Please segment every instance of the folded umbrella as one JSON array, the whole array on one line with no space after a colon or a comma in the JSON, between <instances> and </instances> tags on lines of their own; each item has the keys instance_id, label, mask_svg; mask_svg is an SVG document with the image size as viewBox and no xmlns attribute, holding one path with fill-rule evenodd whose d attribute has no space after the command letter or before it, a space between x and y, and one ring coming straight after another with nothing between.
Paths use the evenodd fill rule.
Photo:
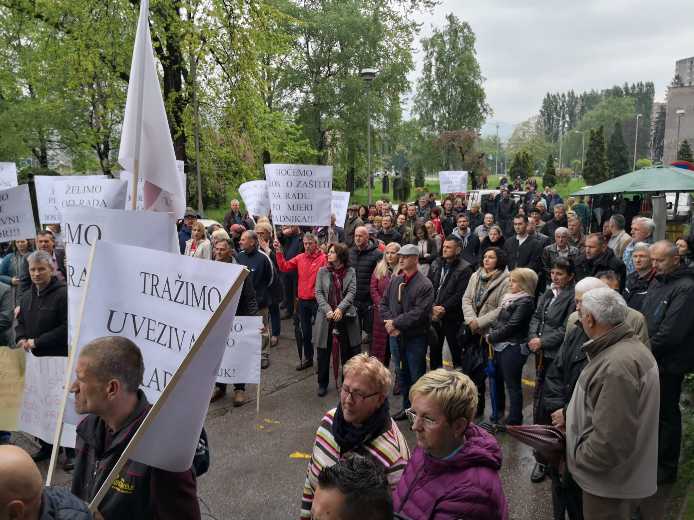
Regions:
<instances>
[{"instance_id":1,"label":"folded umbrella","mask_svg":"<svg viewBox=\"0 0 694 520\"><path fill-rule=\"evenodd\" d=\"M487 346L488 356L487 363L484 370L489 382L490 399L492 408L492 413L491 417L492 421L496 421L499 419L498 414L498 407L496 387L496 371L494 363L494 351L490 342L487 341Z\"/></svg>"},{"instance_id":2,"label":"folded umbrella","mask_svg":"<svg viewBox=\"0 0 694 520\"><path fill-rule=\"evenodd\" d=\"M478 425L493 434L500 432L504 432L534 449L536 459L541 463L560 468L565 457L566 451L566 438L565 433L553 426L543 425L524 425L508 426L486 423L482 423Z\"/></svg>"}]
</instances>

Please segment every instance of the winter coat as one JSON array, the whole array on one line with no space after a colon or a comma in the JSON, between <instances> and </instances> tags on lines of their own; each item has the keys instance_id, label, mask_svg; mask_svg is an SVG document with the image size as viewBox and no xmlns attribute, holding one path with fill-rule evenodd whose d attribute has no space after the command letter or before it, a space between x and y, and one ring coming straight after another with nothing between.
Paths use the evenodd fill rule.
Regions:
<instances>
[{"instance_id":1,"label":"winter coat","mask_svg":"<svg viewBox=\"0 0 694 520\"><path fill-rule=\"evenodd\" d=\"M624 321L630 328L638 339L648 348L651 349L646 320L642 313L634 309L628 308L626 317ZM577 310L569 316L567 322L565 340L573 330L580 321Z\"/></svg>"},{"instance_id":2,"label":"winter coat","mask_svg":"<svg viewBox=\"0 0 694 520\"><path fill-rule=\"evenodd\" d=\"M184 252L184 256L191 256L196 258L207 259L211 259L212 247L210 241L206 239L204 239L198 242L194 251L192 247L193 245L193 238L187 240Z\"/></svg>"},{"instance_id":3,"label":"winter coat","mask_svg":"<svg viewBox=\"0 0 694 520\"><path fill-rule=\"evenodd\" d=\"M414 520L455 520L463 518L467 520L504 520L508 518L507 504L499 474L502 461L502 451L496 439L477 425L471 423L465 431L465 440L461 449L449 459L437 459L425 453L421 447L416 448L407 466L393 495L394 511Z\"/></svg>"},{"instance_id":4,"label":"winter coat","mask_svg":"<svg viewBox=\"0 0 694 520\"><path fill-rule=\"evenodd\" d=\"M39 520L92 520L93 516L86 503L75 496L66 489L57 487L44 487L42 491L41 503L41 507L39 515Z\"/></svg>"},{"instance_id":5,"label":"winter coat","mask_svg":"<svg viewBox=\"0 0 694 520\"><path fill-rule=\"evenodd\" d=\"M584 253L579 255L576 262L576 282L584 278L594 276L602 271L613 270L620 278L620 291L624 290L626 279L626 268L624 263L618 258L614 254L612 250L608 248L601 254L597 257L589 260Z\"/></svg>"},{"instance_id":6,"label":"winter coat","mask_svg":"<svg viewBox=\"0 0 694 520\"><path fill-rule=\"evenodd\" d=\"M692 309L694 309L694 272L685 267L681 266L671 273L666 275L656 275L649 287L648 292L642 304L641 311L646 318L651 344L652 351L661 369L667 373L678 374L684 374L694 371L694 350L691 343L694 336L694 319L692 319Z\"/></svg>"},{"instance_id":7,"label":"winter coat","mask_svg":"<svg viewBox=\"0 0 694 520\"><path fill-rule=\"evenodd\" d=\"M441 223L444 234L445 237L449 236L457 226L457 217L454 211L451 211L451 213L443 213L441 216Z\"/></svg>"},{"instance_id":8,"label":"winter coat","mask_svg":"<svg viewBox=\"0 0 694 520\"><path fill-rule=\"evenodd\" d=\"M543 272L548 286L551 282L551 274L550 274L552 265L560 256L556 243L554 243L543 248L542 259ZM578 248L567 244L568 250L568 254L562 257L569 260L575 264L577 258L579 254Z\"/></svg>"},{"instance_id":9,"label":"winter coat","mask_svg":"<svg viewBox=\"0 0 694 520\"><path fill-rule=\"evenodd\" d=\"M495 277L489 284L480 305L476 305L476 297L480 284L480 278L483 268L479 268L471 277L463 297L462 303L464 318L464 322L468 325L476 319L481 332L485 332L492 324L498 316L500 303L503 296L508 291L509 281L509 271L506 269Z\"/></svg>"},{"instance_id":10,"label":"winter coat","mask_svg":"<svg viewBox=\"0 0 694 520\"><path fill-rule=\"evenodd\" d=\"M28 271L28 265L25 260L28 255L21 255L15 251L5 256L0 263L0 282L4 283L12 287L14 304L18 306L23 290L20 282L14 287L11 279L16 278L21 282L22 279L26 279L31 280Z\"/></svg>"},{"instance_id":11,"label":"winter coat","mask_svg":"<svg viewBox=\"0 0 694 520\"><path fill-rule=\"evenodd\" d=\"M185 253L187 242L191 239L191 235L192 231L188 226L182 225L178 233L179 246L181 255Z\"/></svg>"},{"instance_id":12,"label":"winter coat","mask_svg":"<svg viewBox=\"0 0 694 520\"><path fill-rule=\"evenodd\" d=\"M196 484L192 469L178 473L161 470L142 463L128 460L101 503L99 510L106 520L116 519L143 520L176 518L195 520L201 518L197 497ZM75 466L72 483L72 493L83 500L90 501L96 494L151 407L142 390L138 390L138 403L125 423L111 438L109 446L105 445L108 436L107 427L103 419L93 414L87 415L77 427L77 438L75 450Z\"/></svg>"},{"instance_id":13,"label":"winter coat","mask_svg":"<svg viewBox=\"0 0 694 520\"><path fill-rule=\"evenodd\" d=\"M64 282L53 276L47 287L40 291L33 284L30 290L24 293L20 302L20 307L15 334L17 343L23 339L34 339L35 347L31 352L37 357L46 356L67 356L67 304L67 288Z\"/></svg>"},{"instance_id":14,"label":"winter coat","mask_svg":"<svg viewBox=\"0 0 694 520\"><path fill-rule=\"evenodd\" d=\"M459 239L462 244L462 248L461 257L464 259L474 267L478 265L480 250L480 241L476 234L475 235L471 228L468 228L468 232L465 236L461 235L459 228L453 230L452 235Z\"/></svg>"},{"instance_id":15,"label":"winter coat","mask_svg":"<svg viewBox=\"0 0 694 520\"><path fill-rule=\"evenodd\" d=\"M369 291L370 287L371 276L377 264L382 258L383 254L378 248L378 241L370 238L365 249L358 249L356 245L349 250L349 266L354 269L356 276L356 294L354 298L354 304L360 307L365 307L371 304Z\"/></svg>"},{"instance_id":16,"label":"winter coat","mask_svg":"<svg viewBox=\"0 0 694 520\"><path fill-rule=\"evenodd\" d=\"M542 232L548 236L551 243L554 243L555 239L555 231L560 227L568 227L568 219L565 215L561 220L558 221L554 218L553 218L547 222Z\"/></svg>"},{"instance_id":17,"label":"winter coat","mask_svg":"<svg viewBox=\"0 0 694 520\"><path fill-rule=\"evenodd\" d=\"M317 274L319 269L327 264L327 259L325 254L318 249L314 254L301 253L289 260L285 260L283 253L279 251L276 252L276 258L278 266L282 272L290 272L297 271L298 275L298 298L304 300L315 300L315 283Z\"/></svg>"},{"instance_id":18,"label":"winter coat","mask_svg":"<svg viewBox=\"0 0 694 520\"><path fill-rule=\"evenodd\" d=\"M501 308L497 318L491 327L488 334L489 338L492 343L496 343L507 342L515 344L527 343L529 324L534 311L534 298L531 296L525 296L514 301L507 306Z\"/></svg>"},{"instance_id":19,"label":"winter coat","mask_svg":"<svg viewBox=\"0 0 694 520\"><path fill-rule=\"evenodd\" d=\"M602 497L620 499L638 499L653 495L656 491L658 440L660 393L658 366L651 352L641 343L627 324L623 323L582 345L589 360L579 377L566 412L566 434L567 466L574 480L585 492Z\"/></svg>"},{"instance_id":20,"label":"winter coat","mask_svg":"<svg viewBox=\"0 0 694 520\"><path fill-rule=\"evenodd\" d=\"M505 198L500 196L497 201L496 210L496 220L501 228L505 238L513 235L513 219L517 211L515 202L511 197Z\"/></svg>"},{"instance_id":21,"label":"winter coat","mask_svg":"<svg viewBox=\"0 0 694 520\"><path fill-rule=\"evenodd\" d=\"M650 284L656 274L655 269L651 269L644 277L639 272L635 271L627 275L626 286L623 295L626 302L629 307L640 311L649 289Z\"/></svg>"},{"instance_id":22,"label":"winter coat","mask_svg":"<svg viewBox=\"0 0 694 520\"><path fill-rule=\"evenodd\" d=\"M28 291L32 286L32 282L30 277L28 259L29 255L25 255L23 259L23 267L21 270L22 275L21 276L19 286L22 293ZM53 255L58 271L63 275L63 279L67 280L67 273L65 251L64 249L56 248L55 247Z\"/></svg>"},{"instance_id":23,"label":"winter coat","mask_svg":"<svg viewBox=\"0 0 694 520\"><path fill-rule=\"evenodd\" d=\"M354 244L354 233L356 228L364 225L362 219L358 217L350 218L348 217L345 222L344 229L345 244L351 248Z\"/></svg>"},{"instance_id":24,"label":"winter coat","mask_svg":"<svg viewBox=\"0 0 694 520\"><path fill-rule=\"evenodd\" d=\"M614 235L610 238L608 242L608 246L614 253L617 258L622 258L626 247L632 240L631 236L622 229L618 234Z\"/></svg>"},{"instance_id":25,"label":"winter coat","mask_svg":"<svg viewBox=\"0 0 694 520\"><path fill-rule=\"evenodd\" d=\"M327 313L333 310L329 303L329 292L332 285L332 274L326 267L322 267L317 274L316 281L315 295L317 304L317 311L312 333L313 343L317 348L327 348L328 336L330 323L326 317ZM356 290L356 275L353 268L348 267L342 283L342 293L338 307L343 313L342 323L346 328L350 346L354 347L360 345L361 339L361 329L354 302Z\"/></svg>"},{"instance_id":26,"label":"winter coat","mask_svg":"<svg viewBox=\"0 0 694 520\"><path fill-rule=\"evenodd\" d=\"M574 285L561 290L555 298L551 288L547 289L538 300L536 309L530 323L529 334L529 339L540 338L542 351L544 356L551 359L555 358L565 336L566 324L568 317L575 309L575 299Z\"/></svg>"},{"instance_id":27,"label":"winter coat","mask_svg":"<svg viewBox=\"0 0 694 520\"><path fill-rule=\"evenodd\" d=\"M422 337L428 334L431 318L434 295L433 287L429 279L417 271L405 285L404 273L392 277L380 303L380 313L383 320L393 320L394 325L400 332L404 340L411 337ZM397 301L401 294L402 300Z\"/></svg>"},{"instance_id":28,"label":"winter coat","mask_svg":"<svg viewBox=\"0 0 694 520\"><path fill-rule=\"evenodd\" d=\"M543 251L542 244L532 236L528 236L520 245L517 235L505 241L504 248L508 256L508 268L510 271L518 267L522 267L529 268L536 272L538 275L542 275L542 255Z\"/></svg>"},{"instance_id":29,"label":"winter coat","mask_svg":"<svg viewBox=\"0 0 694 520\"><path fill-rule=\"evenodd\" d=\"M486 250L492 247L497 247L503 250L505 249L505 245L506 239L502 235L496 242L492 242L487 234L480 242L480 258L482 258Z\"/></svg>"},{"instance_id":30,"label":"winter coat","mask_svg":"<svg viewBox=\"0 0 694 520\"><path fill-rule=\"evenodd\" d=\"M392 229L388 232L383 230L379 231L377 235L377 239L381 241L386 245L392 242L400 243L401 239L400 233L396 229Z\"/></svg>"},{"instance_id":31,"label":"winter coat","mask_svg":"<svg viewBox=\"0 0 694 520\"><path fill-rule=\"evenodd\" d=\"M13 299L12 289L8 286L0 282L0 347L5 346L10 346L13 342L12 328L14 321L14 311L15 305Z\"/></svg>"},{"instance_id":32,"label":"winter coat","mask_svg":"<svg viewBox=\"0 0 694 520\"><path fill-rule=\"evenodd\" d=\"M443 306L446 311L442 319L446 321L454 321L459 323L463 316L461 301L473 273L472 265L462 258L455 258L448 268L448 273L441 285L441 279L444 265L447 261L442 258L437 258L432 264L428 277L432 284L434 292L434 306Z\"/></svg>"},{"instance_id":33,"label":"winter coat","mask_svg":"<svg viewBox=\"0 0 694 520\"><path fill-rule=\"evenodd\" d=\"M271 303L272 298L271 289L275 281L276 275L273 263L269 256L265 253L256 248L247 252L242 250L236 256L237 263L246 267L251 271L251 278L255 293L257 304L259 309L267 308Z\"/></svg>"},{"instance_id":34,"label":"winter coat","mask_svg":"<svg viewBox=\"0 0 694 520\"><path fill-rule=\"evenodd\" d=\"M371 353L376 353L385 352L388 348L388 335L384 325L383 319L380 313L380 303L390 282L391 276L388 272L380 279L376 277L375 271L371 276L370 291L371 299L373 303L373 319L372 336Z\"/></svg>"}]
</instances>

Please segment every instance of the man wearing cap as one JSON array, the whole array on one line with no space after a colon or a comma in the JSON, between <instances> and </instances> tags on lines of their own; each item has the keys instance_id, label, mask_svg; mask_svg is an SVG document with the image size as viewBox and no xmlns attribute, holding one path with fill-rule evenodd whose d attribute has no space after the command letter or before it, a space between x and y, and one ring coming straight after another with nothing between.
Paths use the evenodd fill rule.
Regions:
<instances>
[{"instance_id":1,"label":"man wearing cap","mask_svg":"<svg viewBox=\"0 0 694 520\"><path fill-rule=\"evenodd\" d=\"M187 207L183 218L183 222L180 229L178 234L179 244L181 254L184 254L186 246L186 242L191 239L192 233L192 226L200 216L191 208Z\"/></svg>"},{"instance_id":2,"label":"man wearing cap","mask_svg":"<svg viewBox=\"0 0 694 520\"><path fill-rule=\"evenodd\" d=\"M434 297L432 282L418 271L419 248L415 245L407 244L398 251L400 274L392 278L380 303L380 313L389 337L392 360L397 368L403 400L403 408L394 415L394 419L403 421L406 417L405 410L410 407L409 392L410 388L426 371L427 338L431 319Z\"/></svg>"},{"instance_id":3,"label":"man wearing cap","mask_svg":"<svg viewBox=\"0 0 694 520\"><path fill-rule=\"evenodd\" d=\"M358 215L358 205L354 204L348 207L348 215L344 227L344 240L346 244L351 248L354 244L354 235L356 228L364 225L364 223Z\"/></svg>"}]
</instances>

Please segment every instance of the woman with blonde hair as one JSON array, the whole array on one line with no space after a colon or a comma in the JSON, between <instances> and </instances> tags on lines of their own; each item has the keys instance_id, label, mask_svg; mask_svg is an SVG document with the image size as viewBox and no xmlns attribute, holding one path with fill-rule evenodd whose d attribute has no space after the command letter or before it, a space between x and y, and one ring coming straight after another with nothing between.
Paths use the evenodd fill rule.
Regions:
<instances>
[{"instance_id":1,"label":"woman with blonde hair","mask_svg":"<svg viewBox=\"0 0 694 520\"><path fill-rule=\"evenodd\" d=\"M379 305L390 282L391 277L398 274L399 270L397 254L401 247L397 242L390 242L385 248L384 254L382 258L377 264L372 274L370 282L370 294L373 304L373 321L372 340L370 354L376 357L387 367L390 365L390 351L388 347L388 335L379 311Z\"/></svg>"},{"instance_id":2,"label":"woman with blonde hair","mask_svg":"<svg viewBox=\"0 0 694 520\"><path fill-rule=\"evenodd\" d=\"M206 237L206 231L204 226L199 220L193 223L191 230L191 238L186 243L184 254L186 256L190 256L203 259L211 259L211 255L212 249L210 241Z\"/></svg>"},{"instance_id":3,"label":"woman with blonde hair","mask_svg":"<svg viewBox=\"0 0 694 520\"><path fill-rule=\"evenodd\" d=\"M499 421L504 412L505 406L504 384L509 396L509 414L504 424L515 425L522 424L523 399L521 381L523 367L529 354L527 346L529 325L534 311L534 296L538 278L537 274L529 268L517 268L509 273L509 291L502 297L499 314L485 337L487 343L493 346L496 369L498 416L491 418L493 422Z\"/></svg>"},{"instance_id":4,"label":"woman with blonde hair","mask_svg":"<svg viewBox=\"0 0 694 520\"><path fill-rule=\"evenodd\" d=\"M457 371L438 369L423 375L410 390L411 407L406 412L417 440L417 445L393 495L395 512L409 518L443 520L462 518L474 520L504 520L508 518L507 504L499 475L502 458L501 448L494 437L473 423L477 407L478 396L475 385L469 377Z\"/></svg>"}]
</instances>

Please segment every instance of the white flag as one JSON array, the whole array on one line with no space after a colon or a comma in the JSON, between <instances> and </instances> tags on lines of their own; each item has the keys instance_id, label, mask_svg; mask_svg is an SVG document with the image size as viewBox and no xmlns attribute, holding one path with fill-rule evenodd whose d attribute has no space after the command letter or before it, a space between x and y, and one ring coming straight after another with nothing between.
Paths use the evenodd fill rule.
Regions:
<instances>
[{"instance_id":1,"label":"white flag","mask_svg":"<svg viewBox=\"0 0 694 520\"><path fill-rule=\"evenodd\" d=\"M148 21L148 0L142 0L140 8L140 12L130 73L130 77L118 159L124 170L135 172L135 162L139 160L138 176L144 181L143 193L145 209L173 212L176 217L181 216L185 211L185 188L177 171L177 164L158 78Z\"/></svg>"}]
</instances>

